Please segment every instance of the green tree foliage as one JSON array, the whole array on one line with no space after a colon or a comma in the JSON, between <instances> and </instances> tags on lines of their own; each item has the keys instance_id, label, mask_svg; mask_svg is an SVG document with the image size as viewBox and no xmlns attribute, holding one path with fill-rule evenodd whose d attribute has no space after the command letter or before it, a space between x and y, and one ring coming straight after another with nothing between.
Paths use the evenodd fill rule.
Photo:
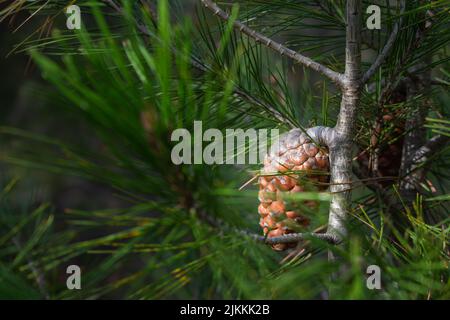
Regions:
<instances>
[{"instance_id":1,"label":"green tree foliage","mask_svg":"<svg viewBox=\"0 0 450 320\"><path fill-rule=\"evenodd\" d=\"M333 246L314 238L303 241L295 252L286 256L255 240L253 234L260 234L256 181L239 190L260 168L255 165L174 165L171 160L172 143L170 136L174 129L185 128L193 132L193 120L202 120L204 128L279 128L282 132L294 127L306 128L316 125L335 125L341 95L326 81L233 29L233 21L239 19L264 34L286 40L285 44L339 71L344 69L345 43L345 1L316 1L262 0L237 3L231 7L229 21L220 21L199 5L189 17L185 1L77 1L83 12L83 27L79 30L54 29L49 37L28 36L13 49L13 53L28 52L47 83L42 89L51 101L86 125L86 130L75 135L89 135L97 144L40 134L4 125L0 129L2 148L0 159L10 168L18 166L59 175L71 175L108 186L112 196L120 198L126 205L116 208L95 206L96 196L91 195L94 210L69 209L56 213L51 204L20 203L16 187L24 182L5 174L0 194L0 297L33 299L116 298L139 299L189 298L200 299L303 299L328 297L333 299L450 299L449 267L448 168L450 163L448 147L443 148L421 165L427 167L426 193L418 194L413 204L405 203L398 192L397 182L386 187L371 188L371 177L363 177L354 185L349 236L340 246ZM448 135L449 33L448 1L408 1L404 12L382 0L383 29L373 31L364 29L366 70L370 64L369 58L381 51L397 21L402 17L402 25L391 53L370 83L364 89L355 140L360 150L370 147L373 125L382 110L399 111L393 125L383 128L380 143L389 144L396 123L405 120L418 104L428 103L426 133L430 137L436 134ZM21 11L60 20L67 1L18 1L0 10L1 20L7 19ZM430 71L435 85L399 103L388 100L396 85L416 67L414 72ZM310 215L313 228L321 228L327 223L328 199L324 193L307 193L303 196L321 203ZM66 290L66 266L77 263L82 268L82 290ZM382 273L382 290L369 290L366 286L366 267L375 264L381 267ZM408 223L406 227L398 230L392 210L391 202ZM433 12L432 22L422 34L424 12ZM333 262L327 260L327 249L341 258Z\"/></svg>"}]
</instances>

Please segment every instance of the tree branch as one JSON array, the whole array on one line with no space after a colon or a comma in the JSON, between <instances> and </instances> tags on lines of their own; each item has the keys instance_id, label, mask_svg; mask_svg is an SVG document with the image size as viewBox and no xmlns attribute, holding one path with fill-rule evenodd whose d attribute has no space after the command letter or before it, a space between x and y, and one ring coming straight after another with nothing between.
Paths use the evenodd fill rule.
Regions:
<instances>
[{"instance_id":1,"label":"tree branch","mask_svg":"<svg viewBox=\"0 0 450 320\"><path fill-rule=\"evenodd\" d=\"M266 110L272 114L279 122L289 126L289 127L293 128L297 126L294 122L289 119L287 119L273 106L251 95L246 92L242 88L236 87L233 91L234 96L239 98L251 104L262 108ZM197 58L192 55L189 61L190 65L201 72L212 72L211 68L210 68ZM118 13L124 15L123 8L118 5L112 0L102 0L104 3L113 9ZM146 26L136 21L136 26L139 31L144 35L148 37L153 37L154 35L150 32ZM172 46L171 49L174 54L178 54L178 50Z\"/></svg>"},{"instance_id":2,"label":"tree branch","mask_svg":"<svg viewBox=\"0 0 450 320\"><path fill-rule=\"evenodd\" d=\"M408 205L412 203L420 189L420 184L425 177L425 170L417 170L419 166L412 160L416 156L416 152L426 145L426 129L424 125L429 106L429 100L421 101L416 101L415 98L422 92L428 93L430 89L430 71L428 70L413 78L409 78L407 93L408 100L413 101L412 109L406 120L405 127L405 132L400 169L399 191L401 196ZM431 61L431 56L425 56L422 60L419 65L426 65Z\"/></svg>"},{"instance_id":3,"label":"tree branch","mask_svg":"<svg viewBox=\"0 0 450 320\"><path fill-rule=\"evenodd\" d=\"M403 158L400 174L400 195L406 200L408 204L414 201L416 194L420 189L420 183L424 178L426 174L426 170L421 165L428 160L428 158L440 150L450 141L450 137L439 135L434 137L417 149L411 149L415 145L410 143L409 149L405 144L403 151Z\"/></svg>"},{"instance_id":4,"label":"tree branch","mask_svg":"<svg viewBox=\"0 0 450 320\"><path fill-rule=\"evenodd\" d=\"M314 232L306 233L294 233L276 237L269 238L261 235L256 234L246 230L236 228L229 225L223 221L217 218L210 215L203 211L199 211L198 214L200 218L211 226L220 230L220 234L224 232L224 231L236 233L246 237L249 237L255 241L271 245L285 243L293 243L314 238L325 241L331 244L338 244L341 242L341 238L337 237L336 235L325 233L318 233Z\"/></svg>"},{"instance_id":5,"label":"tree branch","mask_svg":"<svg viewBox=\"0 0 450 320\"><path fill-rule=\"evenodd\" d=\"M291 234L279 237L269 238L252 234L241 230L236 232L248 235L259 241L263 241L268 244L295 242L311 237L315 237L336 244L340 243L347 233L345 222L347 218L350 204L352 167L351 169L354 125L356 121L356 112L359 104L361 83L361 0L347 0L346 52L346 62L345 75L336 72L319 63L288 48L260 34L238 21L234 21L234 27L243 33L277 52L326 76L337 84L342 90L342 100L338 120L335 128L318 127L309 129L308 134L320 144L326 145L330 151L331 175L331 185L330 190L333 195L330 207L329 220L327 233L323 234L317 233L301 233ZM234 94L250 102L261 106L271 111L278 120L279 115L276 109L257 100L238 88ZM229 15L218 7L212 0L202 0L203 4L216 15L225 21L229 21ZM192 65L198 69L205 72L210 69L197 59L192 58ZM138 23L139 30L144 34L151 36L146 27ZM121 13L121 7L112 6ZM114 1L103 0L111 5ZM283 118L282 122L289 121ZM289 125L295 125L291 121Z\"/></svg>"},{"instance_id":6,"label":"tree branch","mask_svg":"<svg viewBox=\"0 0 450 320\"><path fill-rule=\"evenodd\" d=\"M302 240L306 240L310 238L314 238L322 240L327 242L331 244L338 244L342 241L341 238L333 234L323 233L293 233L277 237L267 238L263 236L259 236L255 239L270 245L285 243L293 243L298 242Z\"/></svg>"},{"instance_id":7,"label":"tree branch","mask_svg":"<svg viewBox=\"0 0 450 320\"><path fill-rule=\"evenodd\" d=\"M327 77L339 86L343 86L343 75L330 69L327 67L313 60L312 59L294 51L271 39L261 34L250 28L241 22L237 20L233 24L235 29L237 29L251 38L277 52L282 56L284 55L292 59L296 62L312 69ZM217 16L227 22L230 18L229 14L224 11L214 2L210 0L201 0L205 7L212 11Z\"/></svg>"},{"instance_id":8,"label":"tree branch","mask_svg":"<svg viewBox=\"0 0 450 320\"><path fill-rule=\"evenodd\" d=\"M443 148L446 144L450 142L450 137L441 135L439 135L432 138L423 146L417 150L412 158L412 163L415 164L419 164L424 162L430 157L437 152Z\"/></svg>"},{"instance_id":9,"label":"tree branch","mask_svg":"<svg viewBox=\"0 0 450 320\"><path fill-rule=\"evenodd\" d=\"M322 145L327 146L331 145L335 138L335 132L333 128L321 126L315 126L317 127L313 127L306 130L306 134L310 137L312 141L319 145Z\"/></svg>"},{"instance_id":10,"label":"tree branch","mask_svg":"<svg viewBox=\"0 0 450 320\"><path fill-rule=\"evenodd\" d=\"M356 121L356 115L360 100L361 60L361 0L347 0L346 17L347 15L346 38L345 84L342 90L342 99L337 122L332 134L332 138L328 145L329 149L331 179L330 190L333 196L330 205L328 228L327 233L335 235L339 237L345 237L347 234L346 222L350 206L352 173L352 153L354 129Z\"/></svg>"},{"instance_id":11,"label":"tree branch","mask_svg":"<svg viewBox=\"0 0 450 320\"><path fill-rule=\"evenodd\" d=\"M393 47L400 29L402 22L402 16L399 20L395 25L390 36L381 52L377 57L375 61L362 77L361 84L364 85L375 73L378 69L384 62ZM400 3L400 15L404 14L405 5L405 1L403 0Z\"/></svg>"}]
</instances>

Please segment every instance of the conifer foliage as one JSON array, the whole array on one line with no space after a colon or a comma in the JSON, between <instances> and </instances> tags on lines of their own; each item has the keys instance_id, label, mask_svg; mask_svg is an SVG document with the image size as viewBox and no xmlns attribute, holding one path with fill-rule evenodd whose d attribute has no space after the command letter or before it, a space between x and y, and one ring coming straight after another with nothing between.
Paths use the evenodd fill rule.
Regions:
<instances>
[{"instance_id":1,"label":"conifer foliage","mask_svg":"<svg viewBox=\"0 0 450 320\"><path fill-rule=\"evenodd\" d=\"M449 0L379 0L251 0L247 1L173 0L127 0L31 1L0 1L0 23L11 31L6 64L13 57L27 57L20 71L34 74L34 82L17 84L31 97L15 104L5 102L7 111L21 105L27 117L0 117L0 259L0 298L19 299L168 299L450 299L449 256L449 204L450 126ZM172 150L183 139L172 134L182 128L192 147L186 157L204 156L204 151L214 149L213 136L229 138L229 130L279 129L283 134L258 164L222 163L175 164ZM252 156L251 138L245 144L234 144L223 157ZM75 265L81 269L81 289L67 289L68 267ZM377 265L381 273L381 289L367 287L368 266ZM366 9L375 4L380 10L380 28L373 29L367 22L374 12ZM63 187L75 182L81 184L82 195ZM196 121L202 122L203 139L195 140ZM80 28L76 28L76 11L67 6L76 5L80 13Z\"/></svg>"}]
</instances>

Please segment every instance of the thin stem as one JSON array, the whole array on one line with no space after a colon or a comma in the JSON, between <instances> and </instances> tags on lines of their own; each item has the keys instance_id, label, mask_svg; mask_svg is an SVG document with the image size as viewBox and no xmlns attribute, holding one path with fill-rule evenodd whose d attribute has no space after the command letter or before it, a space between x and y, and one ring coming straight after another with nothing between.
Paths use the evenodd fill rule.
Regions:
<instances>
[{"instance_id":1,"label":"thin stem","mask_svg":"<svg viewBox=\"0 0 450 320\"><path fill-rule=\"evenodd\" d=\"M257 240L265 243L271 245L285 243L293 243L308 239L313 238L319 239L327 242L331 244L338 244L341 242L341 238L333 234L323 233L293 233L277 237L267 238L263 236L258 236Z\"/></svg>"},{"instance_id":2,"label":"thin stem","mask_svg":"<svg viewBox=\"0 0 450 320\"><path fill-rule=\"evenodd\" d=\"M417 150L412 158L412 163L416 165L417 165L424 162L431 156L440 150L445 146L447 145L450 140L450 137L441 135L439 135L432 138L423 146Z\"/></svg>"},{"instance_id":3,"label":"thin stem","mask_svg":"<svg viewBox=\"0 0 450 320\"><path fill-rule=\"evenodd\" d=\"M303 240L307 240L313 238L319 239L327 242L331 244L338 244L341 242L341 238L337 237L336 235L325 233L318 233L314 232L306 233L297 233L287 234L282 236L269 238L249 231L233 227L229 225L225 222L203 211L197 211L200 218L211 226L220 230L219 235L225 232L229 233L230 232L236 233L246 237L249 237L255 241L271 245L285 243L295 243Z\"/></svg>"},{"instance_id":4,"label":"thin stem","mask_svg":"<svg viewBox=\"0 0 450 320\"><path fill-rule=\"evenodd\" d=\"M282 56L286 56L292 59L296 62L312 69L327 77L339 86L343 86L343 75L330 69L327 67L293 50L286 47L270 38L267 37L250 28L241 22L237 20L233 24L234 28L258 42L277 52ZM229 14L224 11L214 2L210 0L201 0L205 7L213 12L217 16L226 21L230 18Z\"/></svg>"},{"instance_id":5,"label":"thin stem","mask_svg":"<svg viewBox=\"0 0 450 320\"><path fill-rule=\"evenodd\" d=\"M402 196L408 203L413 201L415 196L419 189L419 185L426 173L426 169L423 165L429 158L444 148L450 140L450 137L439 135L434 137L424 144L424 145L413 152L409 153L410 159L409 161L404 161L404 165L400 178L400 191Z\"/></svg>"},{"instance_id":6,"label":"thin stem","mask_svg":"<svg viewBox=\"0 0 450 320\"><path fill-rule=\"evenodd\" d=\"M374 62L371 66L362 77L361 84L365 84L375 73L378 69L384 62L389 54L394 45L402 23L402 19L401 15L403 15L405 7L405 1L403 0L400 3L400 17L399 21L395 24L391 34L380 54L379 54Z\"/></svg>"}]
</instances>

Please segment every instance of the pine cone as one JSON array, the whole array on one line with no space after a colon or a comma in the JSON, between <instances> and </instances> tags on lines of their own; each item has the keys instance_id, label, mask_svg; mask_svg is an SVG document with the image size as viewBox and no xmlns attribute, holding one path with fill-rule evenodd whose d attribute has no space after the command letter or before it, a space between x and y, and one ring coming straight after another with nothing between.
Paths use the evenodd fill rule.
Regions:
<instances>
[{"instance_id":1,"label":"pine cone","mask_svg":"<svg viewBox=\"0 0 450 320\"><path fill-rule=\"evenodd\" d=\"M279 143L272 146L264 161L264 167L261 172L262 176L259 179L260 188L259 195L260 204L258 210L261 217L260 224L266 237L276 237L301 230L309 225L309 219L301 214L301 209L298 204L289 203L283 200L283 195L307 191L326 189L329 176L325 173L329 172L329 162L326 150L315 145L308 136L299 129L294 129L279 138ZM277 251L283 250L296 245L288 244L277 244L272 246ZM316 201L303 201L303 205L313 208L317 206ZM301 173L292 171L303 171Z\"/></svg>"},{"instance_id":2,"label":"pine cone","mask_svg":"<svg viewBox=\"0 0 450 320\"><path fill-rule=\"evenodd\" d=\"M403 136L405 129L405 125L402 119L402 109L398 108L394 110L383 108L381 117L375 123L371 138L370 147L372 151L378 149L377 159L374 159L375 155L368 151L361 152L358 157L358 161L368 176L385 177L394 177L398 176L401 162L403 143ZM406 88L403 86L399 86L392 93L387 101L387 105L394 105L406 101ZM378 183L385 187L393 184L395 180L380 180ZM384 136L383 141L387 141L390 143L380 142L380 133L389 128L389 136ZM376 161L377 167L373 168Z\"/></svg>"}]
</instances>

